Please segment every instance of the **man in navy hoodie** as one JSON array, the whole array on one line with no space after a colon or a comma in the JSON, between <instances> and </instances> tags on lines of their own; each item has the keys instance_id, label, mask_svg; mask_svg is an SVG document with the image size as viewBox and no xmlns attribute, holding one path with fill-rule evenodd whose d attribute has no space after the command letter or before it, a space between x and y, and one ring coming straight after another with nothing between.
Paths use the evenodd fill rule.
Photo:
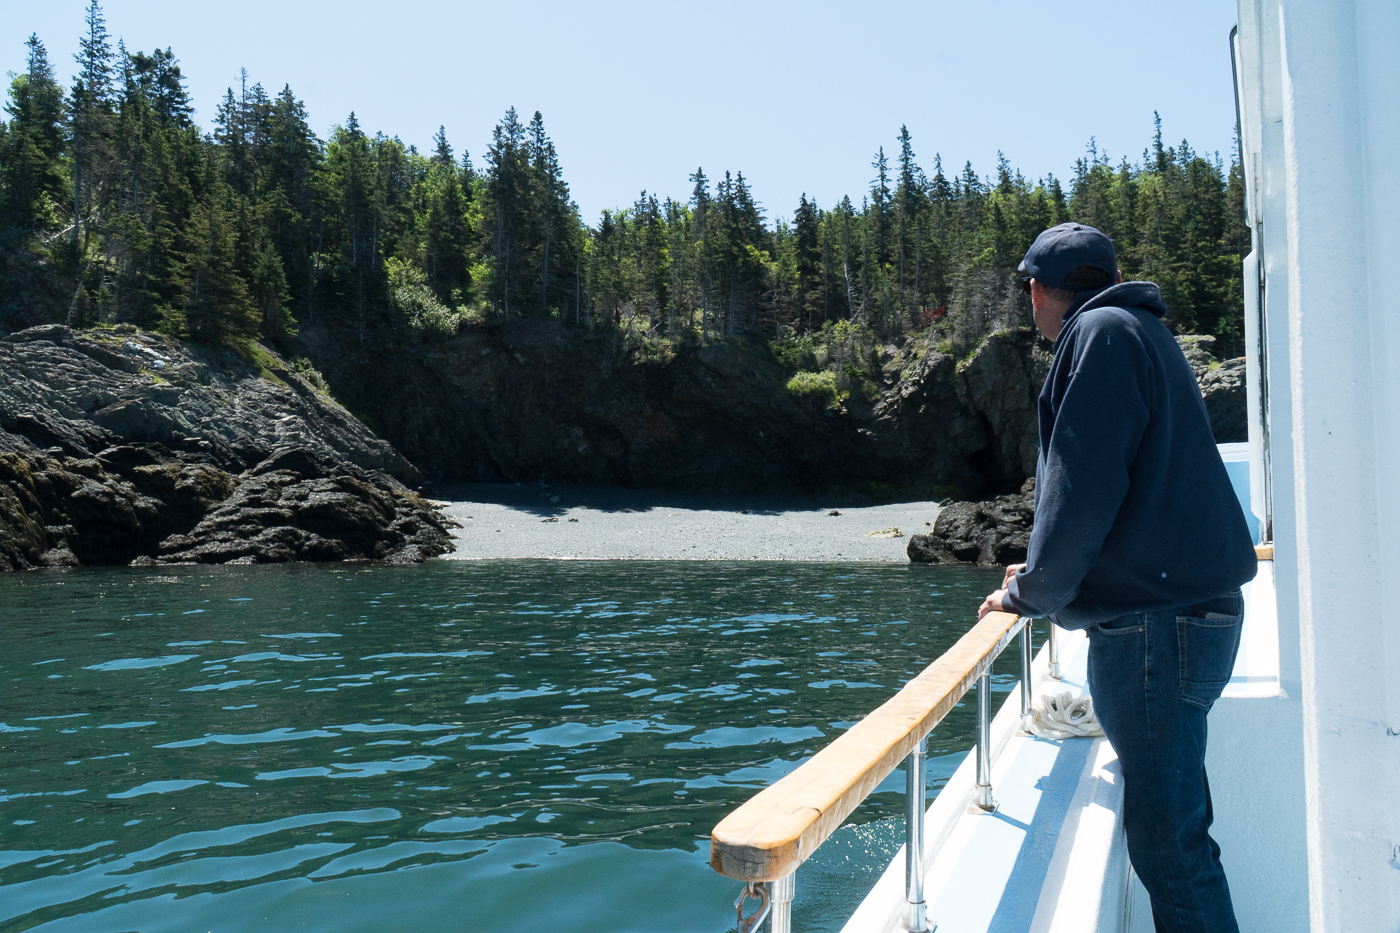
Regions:
<instances>
[{"instance_id":1,"label":"man in navy hoodie","mask_svg":"<svg viewBox=\"0 0 1400 933\"><path fill-rule=\"evenodd\" d=\"M1095 228L1069 222L1042 232L1020 265L1038 329L1054 343L1054 363L1038 399L1039 433L1035 519L1025 564L1008 568L1003 588L988 596L979 615L995 610L1051 619L1063 628L1089 630L1089 680L1099 720L1119 759L1124 779L1124 825L1131 862L1151 897L1157 932L1238 933L1218 846L1207 832L1213 818L1205 767L1206 715L1230 678L1244 614L1240 586L1254 577L1258 565L1246 521L1221 460L1193 372L1161 319L1166 310L1156 284L1122 281L1111 240Z\"/></svg>"}]
</instances>

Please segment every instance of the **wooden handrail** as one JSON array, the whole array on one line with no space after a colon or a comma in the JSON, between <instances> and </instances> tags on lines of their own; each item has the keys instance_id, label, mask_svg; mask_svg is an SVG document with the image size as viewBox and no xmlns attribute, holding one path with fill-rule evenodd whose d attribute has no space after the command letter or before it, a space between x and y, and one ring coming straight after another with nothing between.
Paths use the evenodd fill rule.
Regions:
<instances>
[{"instance_id":1,"label":"wooden handrail","mask_svg":"<svg viewBox=\"0 0 1400 933\"><path fill-rule=\"evenodd\" d=\"M991 612L970 630L958 642L901 689L898 693L795 770L763 790L722 820L711 833L711 866L723 876L742 881L773 881L793 872L906 757L929 734L982 675L1020 629L1020 618L1009 613Z\"/></svg>"}]
</instances>

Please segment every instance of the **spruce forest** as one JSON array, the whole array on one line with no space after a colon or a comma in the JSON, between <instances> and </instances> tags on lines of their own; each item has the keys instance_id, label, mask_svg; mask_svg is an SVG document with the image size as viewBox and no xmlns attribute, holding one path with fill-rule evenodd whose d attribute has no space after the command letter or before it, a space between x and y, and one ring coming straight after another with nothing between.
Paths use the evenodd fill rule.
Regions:
<instances>
[{"instance_id":1,"label":"spruce forest","mask_svg":"<svg viewBox=\"0 0 1400 933\"><path fill-rule=\"evenodd\" d=\"M555 319L570 327L609 331L645 353L686 342L731 341L767 348L794 368L816 368L814 349L838 341L874 346L915 332L961 355L994 330L1028 326L1028 301L1016 285L1015 266L1039 230L1070 218L1099 227L1115 239L1125 278L1158 282L1176 332L1214 334L1223 356L1243 353L1240 258L1248 249L1240 165L1194 151L1187 142L1164 146L1160 127L1138 160L1112 159L1092 144L1064 177L1026 178L1002 156L989 176L919 158L907 129L873 155L869 188L825 206L803 197L786 220L769 221L742 172L695 170L676 199L642 191L634 203L581 218L542 118L507 110L477 161L454 148L441 128L429 152L363 127L352 112L323 139L290 86L273 94L247 76L217 104L212 134L200 129L173 50L132 52L108 33L100 7L92 2L73 77L65 90L41 40L29 38L27 70L12 78L0 131L0 309L8 329L51 320L87 328L126 323L201 342L245 348L259 340L295 353L297 329L314 324L331 329L347 346L441 341L474 324L514 318Z\"/></svg>"}]
</instances>

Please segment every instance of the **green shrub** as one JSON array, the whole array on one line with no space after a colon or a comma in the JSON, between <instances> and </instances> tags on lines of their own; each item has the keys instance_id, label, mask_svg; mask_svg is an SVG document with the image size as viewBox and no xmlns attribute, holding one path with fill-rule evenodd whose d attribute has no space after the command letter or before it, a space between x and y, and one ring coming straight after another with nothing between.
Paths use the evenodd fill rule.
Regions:
<instances>
[{"instance_id":1,"label":"green shrub","mask_svg":"<svg viewBox=\"0 0 1400 933\"><path fill-rule=\"evenodd\" d=\"M329 394L329 386L323 374L315 368L309 360L303 357L296 357L291 361L294 372L308 382L318 391L324 394Z\"/></svg>"},{"instance_id":2,"label":"green shrub","mask_svg":"<svg viewBox=\"0 0 1400 933\"><path fill-rule=\"evenodd\" d=\"M441 303L429 285L425 273L410 264L391 258L386 263L390 284L392 301L396 309L404 318L411 332L420 339L446 339L455 336L465 316L461 310L453 311Z\"/></svg>"},{"instance_id":3,"label":"green shrub","mask_svg":"<svg viewBox=\"0 0 1400 933\"><path fill-rule=\"evenodd\" d=\"M837 373L830 370L824 370L819 372L800 371L791 377L785 386L788 393L801 397L824 399L829 406L838 407L840 402L850 394L843 384L843 380Z\"/></svg>"}]
</instances>

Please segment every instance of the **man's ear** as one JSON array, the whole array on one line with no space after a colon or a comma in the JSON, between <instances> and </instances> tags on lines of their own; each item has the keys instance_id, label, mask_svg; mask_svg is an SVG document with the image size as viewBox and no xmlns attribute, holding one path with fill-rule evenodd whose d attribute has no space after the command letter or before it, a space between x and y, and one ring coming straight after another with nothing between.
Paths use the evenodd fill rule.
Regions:
<instances>
[{"instance_id":1,"label":"man's ear","mask_svg":"<svg viewBox=\"0 0 1400 933\"><path fill-rule=\"evenodd\" d=\"M1122 283L1123 279L1121 269L1119 269L1116 275L1116 284Z\"/></svg>"}]
</instances>

